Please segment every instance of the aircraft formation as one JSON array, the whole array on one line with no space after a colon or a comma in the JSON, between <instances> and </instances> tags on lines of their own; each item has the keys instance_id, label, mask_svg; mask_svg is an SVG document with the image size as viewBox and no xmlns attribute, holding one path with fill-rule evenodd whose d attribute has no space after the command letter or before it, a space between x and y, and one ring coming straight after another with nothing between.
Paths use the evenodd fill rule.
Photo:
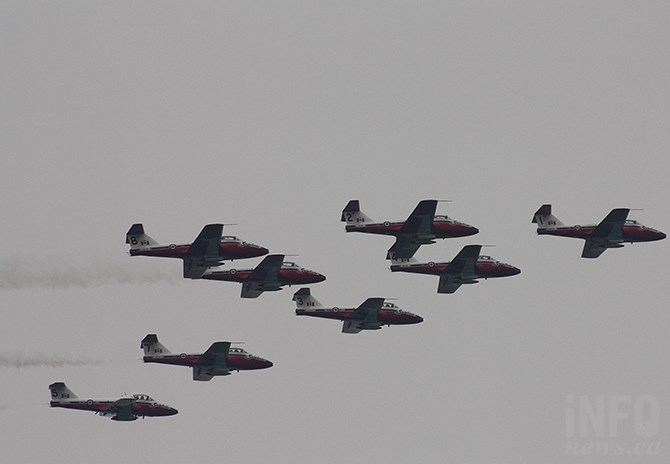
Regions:
<instances>
[{"instance_id":1,"label":"aircraft formation","mask_svg":"<svg viewBox=\"0 0 670 464\"><path fill-rule=\"evenodd\" d=\"M285 254L270 254L268 249L232 236L223 236L224 224L207 224L192 243L161 245L145 233L143 224L137 223L131 226L126 235L130 256L177 258L183 260L183 278L213 280L242 283L241 298L256 298L266 291L279 291L285 286L314 284L326 280L324 275L284 260ZM375 222L361 211L359 200L350 200L342 211L341 221L346 223L345 231L394 236L396 240L387 252L386 259L391 261L390 271L439 276L437 293L452 294L464 284L473 284L485 279L515 276L522 271L517 267L480 254L484 245L474 244L464 246L450 262L419 262L413 257L422 245L435 244L435 240L471 236L480 232L477 228L444 215L435 215L439 200L421 200L405 221L389 221ZM631 209L615 208L598 224L566 226L552 214L552 205L544 204L535 213L532 220L537 226L537 234L584 239L585 243L581 257L598 258L607 248L621 248L626 243L655 241L665 239L667 234L627 218ZM147 334L140 343L144 362L191 367L194 381L209 381L215 376L225 376L234 371L266 369L274 366L271 361L251 354L227 341L215 341L203 354L172 353L158 341L157 334ZM297 315L342 321L342 332L353 334L366 330L379 330L384 326L417 324L423 322L423 317L404 310L382 297L369 297L357 307L324 307L311 293L310 288L302 287L293 294ZM116 421L133 421L140 417L155 417L176 415L178 410L157 402L147 395L138 394L113 400L79 399L62 381L49 385L52 398L51 407L92 411ZM265 256L257 266L250 268L221 267L228 261L251 258Z\"/></svg>"}]
</instances>

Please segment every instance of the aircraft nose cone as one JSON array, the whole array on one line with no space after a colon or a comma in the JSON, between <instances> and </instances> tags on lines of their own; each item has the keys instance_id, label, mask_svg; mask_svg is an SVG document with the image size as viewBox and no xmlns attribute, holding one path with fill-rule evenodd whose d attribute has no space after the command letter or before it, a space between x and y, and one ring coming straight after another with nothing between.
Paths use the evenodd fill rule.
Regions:
<instances>
[{"instance_id":1,"label":"aircraft nose cone","mask_svg":"<svg viewBox=\"0 0 670 464\"><path fill-rule=\"evenodd\" d=\"M175 415L178 413L178 410L174 408L170 407L167 408L166 416L170 416Z\"/></svg>"},{"instance_id":2,"label":"aircraft nose cone","mask_svg":"<svg viewBox=\"0 0 670 464\"><path fill-rule=\"evenodd\" d=\"M511 276L520 274L521 272L521 270L520 269L513 266L511 266L510 273L509 275Z\"/></svg>"},{"instance_id":3,"label":"aircraft nose cone","mask_svg":"<svg viewBox=\"0 0 670 464\"><path fill-rule=\"evenodd\" d=\"M666 238L668 236L664 233L659 231L658 233L657 231L657 240L662 240Z\"/></svg>"},{"instance_id":4,"label":"aircraft nose cone","mask_svg":"<svg viewBox=\"0 0 670 464\"><path fill-rule=\"evenodd\" d=\"M413 322L416 323L420 323L424 321L424 320L421 316L415 315L414 320Z\"/></svg>"},{"instance_id":5,"label":"aircraft nose cone","mask_svg":"<svg viewBox=\"0 0 670 464\"><path fill-rule=\"evenodd\" d=\"M315 272L313 278L314 283L322 282L322 281L326 280L326 277L324 275Z\"/></svg>"},{"instance_id":6,"label":"aircraft nose cone","mask_svg":"<svg viewBox=\"0 0 670 464\"><path fill-rule=\"evenodd\" d=\"M260 246L256 246L256 253L258 253L254 256L261 256L265 255L269 253L269 249Z\"/></svg>"},{"instance_id":7,"label":"aircraft nose cone","mask_svg":"<svg viewBox=\"0 0 670 464\"><path fill-rule=\"evenodd\" d=\"M271 361L267 360L263 360L264 369L265 368L269 368L273 366L273 363Z\"/></svg>"}]
</instances>

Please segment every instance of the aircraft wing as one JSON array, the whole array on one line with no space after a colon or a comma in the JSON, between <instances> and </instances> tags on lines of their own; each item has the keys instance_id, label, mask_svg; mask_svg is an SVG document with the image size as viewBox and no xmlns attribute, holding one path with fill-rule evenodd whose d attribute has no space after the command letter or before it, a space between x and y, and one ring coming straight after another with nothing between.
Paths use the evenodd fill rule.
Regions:
<instances>
[{"instance_id":1,"label":"aircraft wing","mask_svg":"<svg viewBox=\"0 0 670 464\"><path fill-rule=\"evenodd\" d=\"M441 274L439 280L437 293L443 293L450 294L455 292L462 284L460 280L456 274Z\"/></svg>"},{"instance_id":2,"label":"aircraft wing","mask_svg":"<svg viewBox=\"0 0 670 464\"><path fill-rule=\"evenodd\" d=\"M409 236L400 235L396 237L396 242L392 246L387 252L387 259L407 259L412 258L421 245L422 244L418 243Z\"/></svg>"},{"instance_id":3,"label":"aircraft wing","mask_svg":"<svg viewBox=\"0 0 670 464\"><path fill-rule=\"evenodd\" d=\"M422 244L431 243L430 241L427 242L425 237L432 237L432 225L434 218L437 204L437 200L421 200L404 223L399 234L396 237L396 241L392 247L387 251L387 259L397 258L398 259L405 259L413 257L413 256Z\"/></svg>"},{"instance_id":4,"label":"aircraft wing","mask_svg":"<svg viewBox=\"0 0 670 464\"><path fill-rule=\"evenodd\" d=\"M202 230L190 247L184 259L184 277L194 279L201 278L204 273L209 267L220 265L219 250L219 246L223 230L223 224L208 224Z\"/></svg>"},{"instance_id":5,"label":"aircraft wing","mask_svg":"<svg viewBox=\"0 0 670 464\"><path fill-rule=\"evenodd\" d=\"M596 227L590 235L590 237L595 237L611 241L622 241L623 235L623 226L626 220L630 210L626 208L618 208L611 211Z\"/></svg>"},{"instance_id":6,"label":"aircraft wing","mask_svg":"<svg viewBox=\"0 0 670 464\"><path fill-rule=\"evenodd\" d=\"M596 258L600 256L608 247L606 241L601 239L586 239L584 247L582 253L581 257L586 258Z\"/></svg>"},{"instance_id":7,"label":"aircraft wing","mask_svg":"<svg viewBox=\"0 0 670 464\"><path fill-rule=\"evenodd\" d=\"M453 293L459 288L462 283L473 283L476 275L475 270L475 266L481 250L481 245L468 245L463 248L449 264L444 273L440 274L440 279L438 285L438 293Z\"/></svg>"},{"instance_id":8,"label":"aircraft wing","mask_svg":"<svg viewBox=\"0 0 670 464\"><path fill-rule=\"evenodd\" d=\"M385 299L376 297L366 299L359 307L354 310L350 319L344 321L342 331L344 333L357 333L364 329L369 330L380 329L381 325L379 322L378 315Z\"/></svg>"},{"instance_id":9,"label":"aircraft wing","mask_svg":"<svg viewBox=\"0 0 670 464\"><path fill-rule=\"evenodd\" d=\"M376 320L378 313L382 306L385 299L377 297L367 299L358 307L354 310L352 314L352 318L359 320L368 321Z\"/></svg>"},{"instance_id":10,"label":"aircraft wing","mask_svg":"<svg viewBox=\"0 0 670 464\"><path fill-rule=\"evenodd\" d=\"M621 246L623 239L623 227L630 210L626 208L618 208L612 210L596 227L586 240L581 257L588 258L597 258L608 248Z\"/></svg>"},{"instance_id":11,"label":"aircraft wing","mask_svg":"<svg viewBox=\"0 0 670 464\"><path fill-rule=\"evenodd\" d=\"M432 232L432 222L433 222L437 205L437 200L421 200L418 204L403 225L402 232L423 235L430 235Z\"/></svg>"},{"instance_id":12,"label":"aircraft wing","mask_svg":"<svg viewBox=\"0 0 670 464\"><path fill-rule=\"evenodd\" d=\"M206 352L201 355L197 361L197 366L208 367L214 367L214 368L227 370L227 356L229 352L231 344L230 342L215 342L208 348Z\"/></svg>"},{"instance_id":13,"label":"aircraft wing","mask_svg":"<svg viewBox=\"0 0 670 464\"><path fill-rule=\"evenodd\" d=\"M242 288L241 297L246 298L256 298L262 293L267 290L277 290L279 287L279 271L283 262L285 255L267 255L259 265L254 268L247 279L243 283Z\"/></svg>"},{"instance_id":14,"label":"aircraft wing","mask_svg":"<svg viewBox=\"0 0 670 464\"><path fill-rule=\"evenodd\" d=\"M361 321L353 320L347 320L343 322L342 334L343 333L359 333L362 329L363 324Z\"/></svg>"},{"instance_id":15,"label":"aircraft wing","mask_svg":"<svg viewBox=\"0 0 670 464\"><path fill-rule=\"evenodd\" d=\"M115 415L111 418L122 421L128 421L133 420L137 417L132 411L132 406L137 401L133 398L122 398L115 401L109 406L108 410L104 412L104 415L113 414Z\"/></svg>"}]
</instances>

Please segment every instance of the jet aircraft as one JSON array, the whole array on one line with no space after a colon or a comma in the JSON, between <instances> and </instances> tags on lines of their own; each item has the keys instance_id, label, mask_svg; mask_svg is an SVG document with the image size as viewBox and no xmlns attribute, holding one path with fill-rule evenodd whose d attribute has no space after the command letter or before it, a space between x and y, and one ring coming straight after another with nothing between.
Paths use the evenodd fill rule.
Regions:
<instances>
[{"instance_id":1,"label":"jet aircraft","mask_svg":"<svg viewBox=\"0 0 670 464\"><path fill-rule=\"evenodd\" d=\"M479 279L483 279L512 276L521 273L520 269L508 264L495 260L489 256L479 255L482 245L469 245L464 247L451 262L438 263L434 262L420 263L413 258L408 260L395 260L391 267L391 272L404 272L437 275L440 277L438 285L437 293L453 293L463 284L472 284L477 283Z\"/></svg>"},{"instance_id":2,"label":"jet aircraft","mask_svg":"<svg viewBox=\"0 0 670 464\"><path fill-rule=\"evenodd\" d=\"M297 304L296 315L300 315L339 320L343 321L342 333L357 333L363 330L376 330L381 329L383 325L404 325L421 323L423 318L412 313L402 310L390 302L385 302L385 298L369 298L356 308L323 307L312 295L309 288L302 288L294 294L293 299Z\"/></svg>"},{"instance_id":3,"label":"jet aircraft","mask_svg":"<svg viewBox=\"0 0 670 464\"><path fill-rule=\"evenodd\" d=\"M265 255L270 251L265 248L251 243L245 242L234 236L222 236L223 224L209 224L204 227L193 243L189 244L179 244L161 245L145 233L143 225L139 223L131 226L126 235L126 243L130 245L130 256L149 256L175 258L183 259L183 274L184 278L196 279L201 277L207 269L221 265L223 261L255 257Z\"/></svg>"},{"instance_id":4,"label":"jet aircraft","mask_svg":"<svg viewBox=\"0 0 670 464\"><path fill-rule=\"evenodd\" d=\"M158 363L192 367L193 381L209 381L214 376L223 376L228 375L233 371L265 369L273 366L273 363L267 360L253 355L240 348L231 348L231 342L226 341L213 343L203 354L173 354L163 345L159 342L156 334L148 334L143 339L140 346L144 351L143 362L148 363Z\"/></svg>"},{"instance_id":5,"label":"jet aircraft","mask_svg":"<svg viewBox=\"0 0 670 464\"><path fill-rule=\"evenodd\" d=\"M49 386L52 399L50 403L50 407L57 407L80 410L91 411L103 417L110 417L111 420L118 421L133 421L140 417L152 417L169 416L177 414L177 410L169 406L158 403L149 396L144 394L135 394L129 397L124 397L116 400L110 399L80 399L62 382L56 382Z\"/></svg>"},{"instance_id":6,"label":"jet aircraft","mask_svg":"<svg viewBox=\"0 0 670 464\"><path fill-rule=\"evenodd\" d=\"M327 279L324 275L301 267L292 262L283 262L285 255L276 254L266 256L260 264L253 269L213 269L206 271L202 277L204 279L238 282L242 283L241 298L256 298L265 291L279 291L282 286L289 285L318 283Z\"/></svg>"},{"instance_id":7,"label":"jet aircraft","mask_svg":"<svg viewBox=\"0 0 670 464\"><path fill-rule=\"evenodd\" d=\"M631 209L623 208L613 209L598 225L578 225L566 226L552 214L552 208L551 204L544 204L535 212L532 222L538 224L537 235L550 235L584 239L585 242L581 257L586 258L597 258L608 248L622 248L625 242L642 242L662 240L666 238L666 234L660 231L643 225L634 220L626 219Z\"/></svg>"},{"instance_id":8,"label":"jet aircraft","mask_svg":"<svg viewBox=\"0 0 670 464\"><path fill-rule=\"evenodd\" d=\"M438 200L424 200L420 201L406 221L393 221L375 222L360 210L359 200L350 200L342 212L341 221L346 223L345 232L357 232L395 236L396 240L392 247L388 250L386 259L407 259L413 256L421 245L436 243L434 239L440 239L469 236L480 232L477 228L455 220L445 215L435 215Z\"/></svg>"}]
</instances>

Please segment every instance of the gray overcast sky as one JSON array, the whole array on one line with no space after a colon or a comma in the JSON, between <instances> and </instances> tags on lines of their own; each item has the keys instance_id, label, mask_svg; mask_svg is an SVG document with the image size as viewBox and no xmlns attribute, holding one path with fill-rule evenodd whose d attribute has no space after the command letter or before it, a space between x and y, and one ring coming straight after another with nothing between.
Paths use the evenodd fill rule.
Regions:
<instances>
[{"instance_id":1,"label":"gray overcast sky","mask_svg":"<svg viewBox=\"0 0 670 464\"><path fill-rule=\"evenodd\" d=\"M0 332L0 450L8 463L234 462L405 463L631 462L666 463L670 452L667 283L668 241L609 250L596 260L580 259L582 241L537 236L530 220L538 205L549 202L564 223L594 223L615 207L644 208L630 217L669 232L670 6L667 2L359 2L44 2L11 0L0 3L0 200L5 224L0 230L0 279L4 319ZM180 261L128 257L123 235L132 222L143 222L148 233L161 243L190 242L207 222L238 223L225 231L283 253L299 254L294 261L328 276L311 289L323 304L356 305L369 296L395 297L399 306L424 316L424 324L345 336L337 322L294 317L293 288L241 301L239 284L182 280ZM481 228L479 236L438 242L417 252L419 260L450 260L465 243L496 244L487 253L523 269L519 276L463 287L455 295L438 295L436 277L391 274L384 258L391 239L344 232L339 211L354 197L372 219L404 219L421 198L452 199L437 210ZM608 457L566 453L568 397L611 398L617 394L634 399L649 395L660 403L660 430L651 439L639 436L631 414L602 439L592 429L579 442L661 443L656 455ZM244 349L274 361L274 368L195 383L188 368L142 365L139 341L151 331L171 350L197 352L217 340L245 340ZM81 397L113 397L142 391L179 409L178 416L121 424L80 412L50 409L48 384L63 380ZM41 358L91 361L90 365L11 367L12 360Z\"/></svg>"}]
</instances>

